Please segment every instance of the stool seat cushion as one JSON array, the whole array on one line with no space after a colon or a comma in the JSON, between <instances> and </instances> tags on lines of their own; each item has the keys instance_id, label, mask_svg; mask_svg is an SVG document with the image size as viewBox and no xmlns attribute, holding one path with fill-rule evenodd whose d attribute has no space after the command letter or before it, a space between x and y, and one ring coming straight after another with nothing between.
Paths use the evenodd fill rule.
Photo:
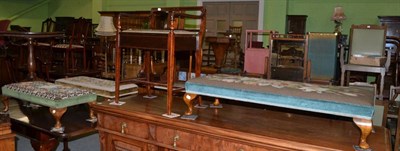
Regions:
<instances>
[{"instance_id":1,"label":"stool seat cushion","mask_svg":"<svg viewBox=\"0 0 400 151\"><path fill-rule=\"evenodd\" d=\"M89 91L77 88L61 85L56 84L42 81L31 81L29 82L22 82L9 84L2 87L2 91L3 95L22 100L49 107L56 108L62 108L80 104L96 101L97 97L96 95Z\"/></svg>"},{"instance_id":2,"label":"stool seat cushion","mask_svg":"<svg viewBox=\"0 0 400 151\"><path fill-rule=\"evenodd\" d=\"M374 111L374 88L366 87L345 87L337 86L321 85L306 83L258 78L244 77L232 75L219 74L215 74L188 80L185 84L185 88L186 92L195 94L240 101L274 106L301 110L328 114L355 118L372 119Z\"/></svg>"},{"instance_id":3,"label":"stool seat cushion","mask_svg":"<svg viewBox=\"0 0 400 151\"><path fill-rule=\"evenodd\" d=\"M102 79L84 76L77 76L75 77L71 77L59 79L56 80L55 83L84 89L88 90L95 93L96 95L108 98L115 98L115 81L111 80ZM121 84L120 87L119 95L120 97L124 96L138 93L138 86L135 84L131 83L129 84Z\"/></svg>"}]
</instances>

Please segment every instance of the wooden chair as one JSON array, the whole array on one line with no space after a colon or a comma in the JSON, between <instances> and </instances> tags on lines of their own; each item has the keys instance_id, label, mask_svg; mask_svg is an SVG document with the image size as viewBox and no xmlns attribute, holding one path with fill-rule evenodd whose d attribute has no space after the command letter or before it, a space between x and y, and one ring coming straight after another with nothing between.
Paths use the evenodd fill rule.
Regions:
<instances>
[{"instance_id":1,"label":"wooden chair","mask_svg":"<svg viewBox=\"0 0 400 151\"><path fill-rule=\"evenodd\" d=\"M81 62L83 67L82 66L82 70L86 70L87 68L86 55L86 40L88 36L89 30L91 27L91 23L86 19L81 17L73 22L68 28L65 34L66 36L64 40L66 42L62 43L56 44L52 47L54 51L61 51L65 54L64 61L64 66L67 72L71 70L69 69L77 70L75 65L79 62L75 58L74 53L78 52L82 53L82 58Z\"/></svg>"},{"instance_id":2,"label":"wooden chair","mask_svg":"<svg viewBox=\"0 0 400 151\"><path fill-rule=\"evenodd\" d=\"M56 23L52 18L48 18L42 22L42 26L41 31L44 32L54 32L56 28Z\"/></svg>"},{"instance_id":3,"label":"wooden chair","mask_svg":"<svg viewBox=\"0 0 400 151\"><path fill-rule=\"evenodd\" d=\"M386 26L372 25L352 25L350 33L350 46L348 58L349 58L348 64L344 62L344 49L342 46L340 53L341 75L341 86L344 86L346 80L347 86L349 82L350 72L353 71L372 73L378 73L380 78L379 83L379 99L382 100L383 99L384 79L385 75L388 70L390 63L391 53L385 53ZM345 74L347 71L346 78L345 80Z\"/></svg>"}]
</instances>

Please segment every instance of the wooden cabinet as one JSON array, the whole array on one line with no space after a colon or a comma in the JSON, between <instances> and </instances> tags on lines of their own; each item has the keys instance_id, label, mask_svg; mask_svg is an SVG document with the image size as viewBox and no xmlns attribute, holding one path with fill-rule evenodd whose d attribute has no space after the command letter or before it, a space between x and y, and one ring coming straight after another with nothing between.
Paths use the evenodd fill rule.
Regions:
<instances>
[{"instance_id":1,"label":"wooden cabinet","mask_svg":"<svg viewBox=\"0 0 400 151\"><path fill-rule=\"evenodd\" d=\"M271 78L276 79L296 81L300 81L302 82L308 79L307 53L308 55L308 35L296 34L273 34L271 39L270 46L272 49L273 57L271 63Z\"/></svg>"},{"instance_id":2,"label":"wooden cabinet","mask_svg":"<svg viewBox=\"0 0 400 151\"><path fill-rule=\"evenodd\" d=\"M387 27L387 36L391 36L400 37L400 16L378 16L379 20L382 25L386 25Z\"/></svg>"},{"instance_id":3,"label":"wooden cabinet","mask_svg":"<svg viewBox=\"0 0 400 151\"><path fill-rule=\"evenodd\" d=\"M302 114L278 111L273 108L268 107L264 109L225 104L223 109L200 109L196 111L199 116L196 120L186 120L178 118L171 119L161 116L165 111L165 96L163 95L151 100L144 99L142 95L132 97L120 98L127 103L121 106L108 105L108 103L97 104L92 107L97 114L98 118L97 128L100 138L102 151L137 150L182 150L205 151L256 151L275 150L280 151L287 150L353 150L352 146L358 143L359 129L350 121L309 116L311 114ZM388 133L387 129L380 127L375 127L375 133L370 135L368 139L373 150L388 150L389 143ZM174 97L174 107L171 109L177 113L185 111L186 107L181 97ZM203 100L210 104L207 100Z\"/></svg>"},{"instance_id":4,"label":"wooden cabinet","mask_svg":"<svg viewBox=\"0 0 400 151\"><path fill-rule=\"evenodd\" d=\"M286 29L286 33L289 34L305 34L306 32L306 25L307 15L287 15Z\"/></svg>"}]
</instances>

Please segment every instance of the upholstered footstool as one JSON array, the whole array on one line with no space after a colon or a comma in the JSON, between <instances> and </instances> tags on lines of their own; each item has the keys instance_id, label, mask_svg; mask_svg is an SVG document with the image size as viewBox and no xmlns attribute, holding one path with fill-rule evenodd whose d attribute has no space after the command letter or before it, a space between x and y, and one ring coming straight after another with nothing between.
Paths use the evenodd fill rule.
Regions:
<instances>
[{"instance_id":1,"label":"upholstered footstool","mask_svg":"<svg viewBox=\"0 0 400 151\"><path fill-rule=\"evenodd\" d=\"M115 81L109 80L90 77L84 76L75 76L77 77L73 77L58 79L54 82L57 84L67 85L70 86L85 89L94 92L96 95L111 99L115 98ZM119 95L120 97L134 94L138 93L138 86L135 84L121 84L120 87L120 91Z\"/></svg>"},{"instance_id":2,"label":"upholstered footstool","mask_svg":"<svg viewBox=\"0 0 400 151\"><path fill-rule=\"evenodd\" d=\"M56 122L54 127L50 130L56 132L63 133L64 129L61 124L60 120L63 115L67 110L67 107L87 103L91 106L97 100L97 96L90 91L68 86L62 85L41 81L33 81L29 82L22 82L9 84L2 87L2 92L5 97L3 100L4 108L3 112L7 112L9 107L8 108L9 97L36 104L48 107ZM90 119L87 121L96 122L97 120L92 110L90 108Z\"/></svg>"}]
</instances>

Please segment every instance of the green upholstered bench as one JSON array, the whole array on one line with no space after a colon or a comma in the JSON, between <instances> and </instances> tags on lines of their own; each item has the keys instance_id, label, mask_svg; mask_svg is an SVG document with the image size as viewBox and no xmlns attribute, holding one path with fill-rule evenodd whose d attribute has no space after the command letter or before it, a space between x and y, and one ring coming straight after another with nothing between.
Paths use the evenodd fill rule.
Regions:
<instances>
[{"instance_id":1,"label":"green upholstered bench","mask_svg":"<svg viewBox=\"0 0 400 151\"><path fill-rule=\"evenodd\" d=\"M93 92L99 96L112 99L113 98L115 98L115 81L109 80L90 77L84 76L77 76L75 77L70 77L66 78L58 79L54 82L57 84L67 85L69 86L76 87L92 91ZM139 93L138 92L138 86L135 84L121 84L120 87L119 95L120 97L130 95Z\"/></svg>"},{"instance_id":2,"label":"green upholstered bench","mask_svg":"<svg viewBox=\"0 0 400 151\"><path fill-rule=\"evenodd\" d=\"M366 141L367 136L372 132L372 119L374 112L374 99L375 89L370 87L346 87L322 85L289 81L276 80L235 76L236 75L215 74L188 80L185 84L186 93L184 96L184 102L188 105L188 109L184 114L192 116L193 102L197 95L201 95L253 103L293 109L301 110L334 115L348 117L352 118L356 125L361 129L362 133L359 146L364 149L369 147Z\"/></svg>"},{"instance_id":3,"label":"green upholstered bench","mask_svg":"<svg viewBox=\"0 0 400 151\"><path fill-rule=\"evenodd\" d=\"M9 107L8 106L8 97L15 98L20 100L25 101L44 106L49 107L51 113L55 119L56 123L52 130L53 131L62 133L64 129L61 124L60 120L62 116L66 111L68 107L81 104L87 103L90 105L96 101L97 97L96 95L89 91L77 88L61 85L56 84L42 81L32 81L28 82L22 82L9 84L2 87L2 94L7 97L2 101L5 106L3 112L7 112ZM92 111L90 111L90 117L89 121L94 122L97 120Z\"/></svg>"}]
</instances>

